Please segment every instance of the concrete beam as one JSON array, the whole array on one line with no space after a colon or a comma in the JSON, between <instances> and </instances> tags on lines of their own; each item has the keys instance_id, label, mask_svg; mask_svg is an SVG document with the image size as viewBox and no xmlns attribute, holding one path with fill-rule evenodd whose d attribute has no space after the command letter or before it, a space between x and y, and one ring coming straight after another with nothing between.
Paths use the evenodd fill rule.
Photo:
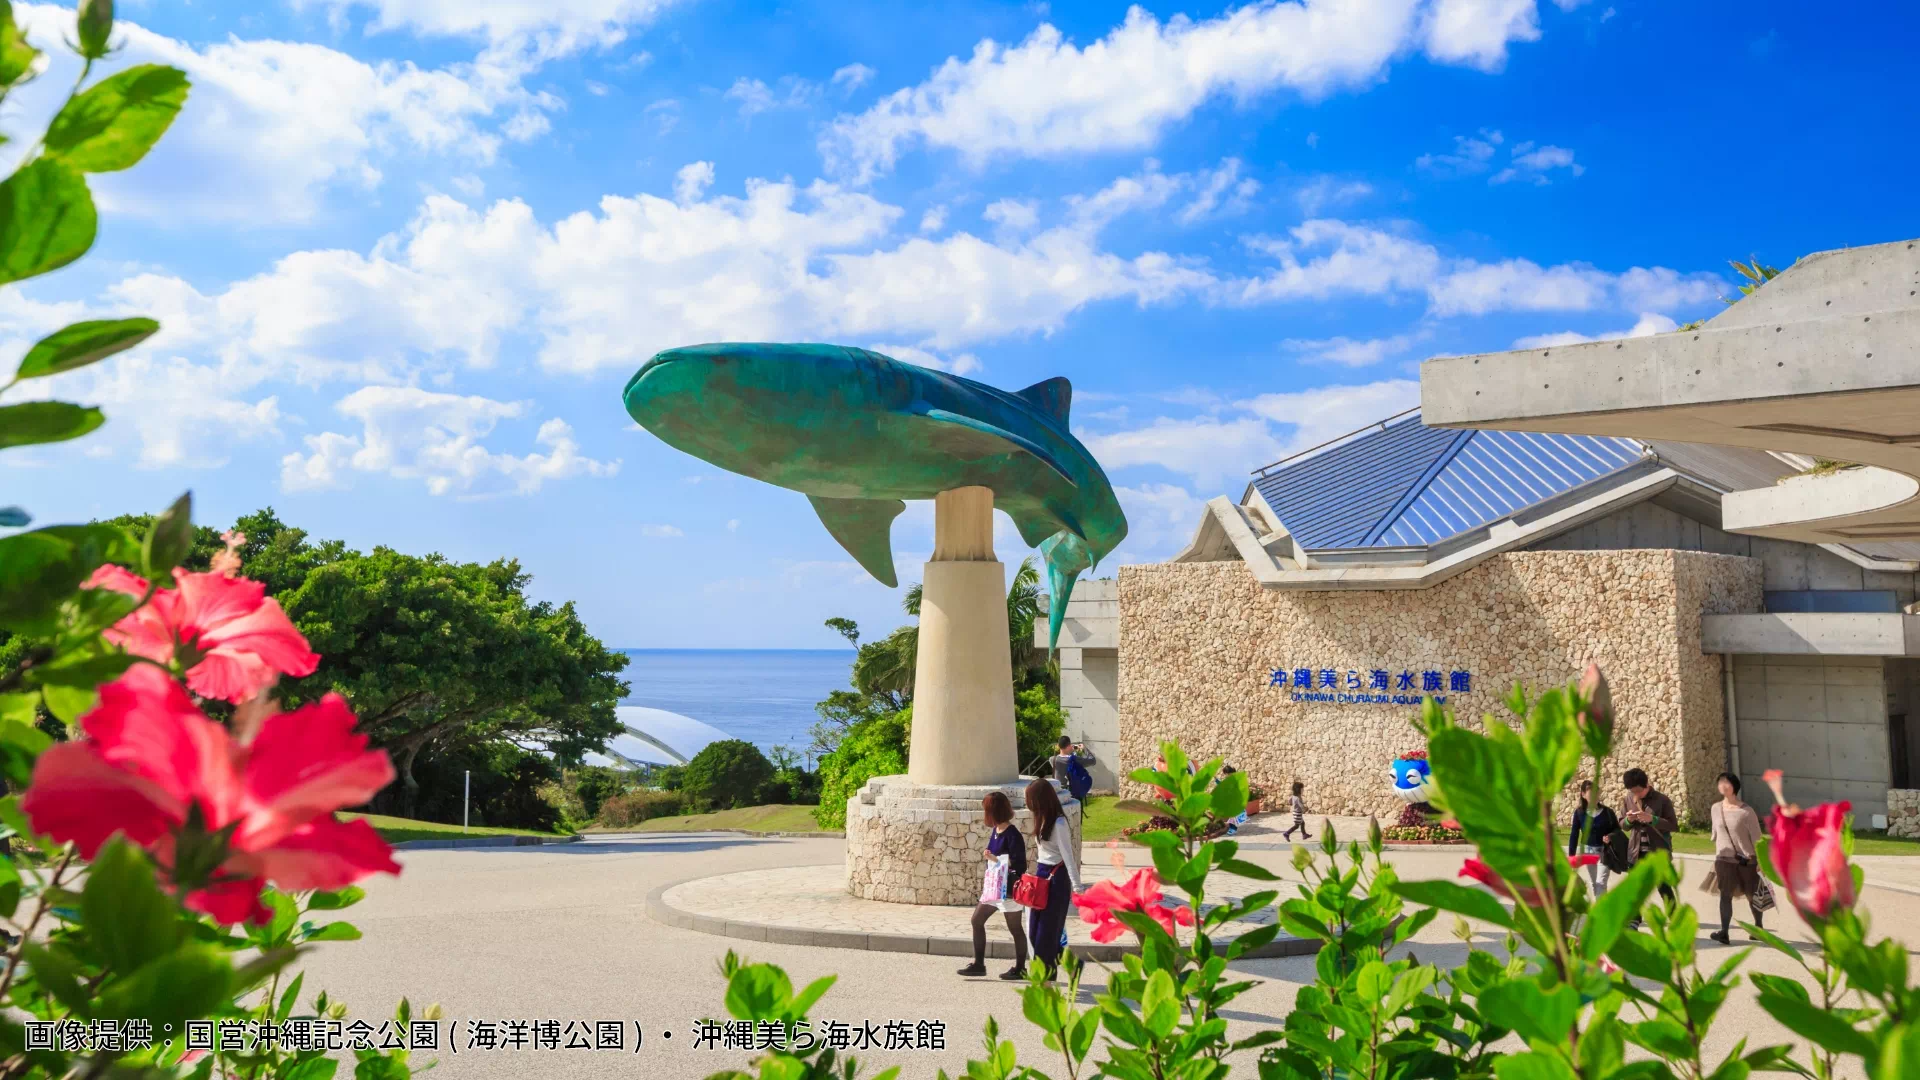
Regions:
<instances>
[{"instance_id":1,"label":"concrete beam","mask_svg":"<svg viewBox=\"0 0 1920 1080\"><path fill-rule=\"evenodd\" d=\"M1870 467L1827 475L1799 477L1773 487L1728 493L1722 507L1726 530L1802 542L1838 544L1920 538L1920 239L1811 255L1695 331L1426 361L1421 370L1423 423L1438 426L1614 436L1787 451Z\"/></svg>"},{"instance_id":2,"label":"concrete beam","mask_svg":"<svg viewBox=\"0 0 1920 1080\"><path fill-rule=\"evenodd\" d=\"M1736 654L1863 656L1920 656L1920 616L1891 614L1810 613L1702 615L1701 632L1703 653Z\"/></svg>"}]
</instances>

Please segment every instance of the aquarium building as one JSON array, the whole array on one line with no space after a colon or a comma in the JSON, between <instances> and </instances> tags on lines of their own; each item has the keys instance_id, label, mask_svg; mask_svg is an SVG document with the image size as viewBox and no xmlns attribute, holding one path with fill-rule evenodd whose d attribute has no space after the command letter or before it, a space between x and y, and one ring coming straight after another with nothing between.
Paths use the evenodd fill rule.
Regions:
<instances>
[{"instance_id":1,"label":"aquarium building","mask_svg":"<svg viewBox=\"0 0 1920 1080\"><path fill-rule=\"evenodd\" d=\"M1080 583L1059 639L1068 732L1095 752L1097 782L1128 789L1125 772L1152 763L1158 741L1175 737L1198 756L1221 755L1276 795L1298 779L1316 813L1398 812L1388 764L1422 742L1408 721L1427 693L1468 717L1496 711L1514 683L1537 689L1566 684L1592 659L1605 666L1621 721L1611 773L1641 766L1685 814L1703 821L1718 772L1735 770L1762 809L1770 802L1759 775L1778 767L1797 802L1850 798L1863 827L1885 822L1889 788L1910 788L1920 776L1920 619L1910 613L1920 581L1920 542L1811 543L1730 533L1722 528L1722 497L1804 472L1812 460L1763 450L1591 435L1441 429L1408 412L1255 471L1244 491L1208 502L1187 548L1164 564L1120 566L1116 578Z\"/></svg>"}]
</instances>

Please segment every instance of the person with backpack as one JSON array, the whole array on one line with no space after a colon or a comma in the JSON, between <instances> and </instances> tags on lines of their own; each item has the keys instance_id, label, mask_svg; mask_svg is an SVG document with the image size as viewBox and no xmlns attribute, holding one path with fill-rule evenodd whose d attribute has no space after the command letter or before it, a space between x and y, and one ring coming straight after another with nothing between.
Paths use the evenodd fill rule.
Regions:
<instances>
[{"instance_id":1,"label":"person with backpack","mask_svg":"<svg viewBox=\"0 0 1920 1080\"><path fill-rule=\"evenodd\" d=\"M1062 735L1057 741L1057 752L1050 760L1053 777L1065 785L1069 793L1074 799L1083 803L1091 792L1093 781L1080 756L1080 747L1072 742L1069 737Z\"/></svg>"}]
</instances>

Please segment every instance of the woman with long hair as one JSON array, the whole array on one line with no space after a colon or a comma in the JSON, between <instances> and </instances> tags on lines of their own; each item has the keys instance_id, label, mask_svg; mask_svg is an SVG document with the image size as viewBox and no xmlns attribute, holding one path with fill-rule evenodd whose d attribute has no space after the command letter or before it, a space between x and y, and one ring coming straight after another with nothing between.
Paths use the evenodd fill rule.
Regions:
<instances>
[{"instance_id":1,"label":"woman with long hair","mask_svg":"<svg viewBox=\"0 0 1920 1080\"><path fill-rule=\"evenodd\" d=\"M1048 902L1045 908L1033 910L1029 917L1029 935L1034 955L1044 963L1049 982L1057 972L1066 918L1073 892L1079 888L1080 876L1076 846L1062 806L1052 783L1045 779L1035 779L1025 790L1025 803L1033 818L1032 828L1035 844L1035 875L1048 882Z\"/></svg>"},{"instance_id":2,"label":"woman with long hair","mask_svg":"<svg viewBox=\"0 0 1920 1080\"><path fill-rule=\"evenodd\" d=\"M986 927L995 911L1002 913L1015 945L1016 959L1013 967L999 976L1005 980L1024 979L1027 962L1027 940L1021 925L1021 914L1026 908L1009 896L996 903L982 902L977 905L971 919L974 953L973 963L957 972L962 976L977 977L986 975ZM1027 869L1027 857L1023 837L1013 823L1014 813L1010 801L1004 791L994 790L983 798L983 808L986 819L993 831L985 851L985 859L990 863L1004 856L1008 863L1007 881L1010 888Z\"/></svg>"}]
</instances>

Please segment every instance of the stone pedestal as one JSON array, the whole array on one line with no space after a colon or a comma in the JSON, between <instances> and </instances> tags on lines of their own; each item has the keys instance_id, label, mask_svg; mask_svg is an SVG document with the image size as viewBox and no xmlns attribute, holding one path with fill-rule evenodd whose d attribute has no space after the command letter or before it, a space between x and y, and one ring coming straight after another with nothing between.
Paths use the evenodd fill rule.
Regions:
<instances>
[{"instance_id":1,"label":"stone pedestal","mask_svg":"<svg viewBox=\"0 0 1920 1080\"><path fill-rule=\"evenodd\" d=\"M991 790L1004 790L1015 810L1014 825L1025 835L1030 866L1035 848L1024 800L1029 777L1001 784L925 785L904 776L874 777L847 804L845 874L848 893L865 899L897 903L972 906L977 903L985 867L983 855L991 834L981 802ZM1077 849L1081 835L1081 805L1055 784Z\"/></svg>"},{"instance_id":2,"label":"stone pedestal","mask_svg":"<svg viewBox=\"0 0 1920 1080\"><path fill-rule=\"evenodd\" d=\"M942 492L935 499L935 551L924 569L916 665L908 776L921 785L993 785L1012 782L1019 774L1013 708L1012 675L1004 571L992 550L993 492L982 486Z\"/></svg>"}]
</instances>

